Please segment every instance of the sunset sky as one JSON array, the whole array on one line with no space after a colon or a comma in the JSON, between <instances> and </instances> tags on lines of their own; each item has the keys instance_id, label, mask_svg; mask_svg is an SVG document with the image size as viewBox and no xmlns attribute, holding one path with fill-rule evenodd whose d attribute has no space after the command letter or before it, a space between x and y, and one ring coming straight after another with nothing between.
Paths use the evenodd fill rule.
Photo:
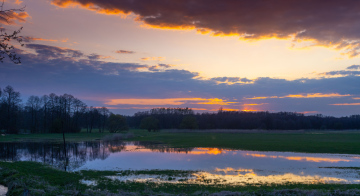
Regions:
<instances>
[{"instance_id":1,"label":"sunset sky","mask_svg":"<svg viewBox=\"0 0 360 196\"><path fill-rule=\"evenodd\" d=\"M115 113L130 115L136 112L158 107L191 107L196 112L217 111L221 106L224 110L245 111L262 111L277 112L282 111L339 116L360 114L360 1L356 0L205 0L5 0L5 9L26 7L24 13L14 14L10 24L2 22L2 26L8 32L24 27L20 34L24 37L24 47L17 45L17 53L22 57L22 63L18 65L11 63L7 58L0 66L0 88L10 85L20 92L24 100L31 95L58 94L69 93L82 100L89 105L100 107L105 106Z\"/></svg>"}]
</instances>

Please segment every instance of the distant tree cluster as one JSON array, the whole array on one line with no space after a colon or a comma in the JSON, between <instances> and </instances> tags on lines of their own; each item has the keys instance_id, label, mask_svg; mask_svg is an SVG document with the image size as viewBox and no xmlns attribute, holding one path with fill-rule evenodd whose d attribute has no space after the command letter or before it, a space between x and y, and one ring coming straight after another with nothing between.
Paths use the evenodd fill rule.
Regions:
<instances>
[{"instance_id":1,"label":"distant tree cluster","mask_svg":"<svg viewBox=\"0 0 360 196\"><path fill-rule=\"evenodd\" d=\"M30 131L30 133L59 133L64 132L69 133L80 132L82 128L86 128L87 132L91 133L93 129L98 129L100 133L107 129L112 129L114 132L127 129L126 118L119 115L115 115L117 119L113 119L114 114L111 114L106 107L97 108L92 106L88 107L85 103L69 94L59 95L52 93L49 95L43 95L42 97L34 96L30 96L25 103L23 103L19 92L15 91L12 86L8 86L3 89L0 88L0 131L4 131L7 133L17 134L20 130L26 131ZM116 128L112 127L117 123Z\"/></svg>"},{"instance_id":2,"label":"distant tree cluster","mask_svg":"<svg viewBox=\"0 0 360 196\"><path fill-rule=\"evenodd\" d=\"M199 113L195 114L190 108L158 108L148 111L135 113L134 117L129 115L128 120L130 127L137 128L149 129L150 126L144 126L155 122L155 130L162 129L253 129L276 130L288 130L311 129L331 129L335 130L346 129L360 129L360 115L355 115L339 118L330 116L316 115L305 116L304 114L292 112L280 112L276 113L264 112L224 111L220 109L215 113ZM144 123L145 119L150 122ZM150 116L152 120L149 120Z\"/></svg>"},{"instance_id":3,"label":"distant tree cluster","mask_svg":"<svg viewBox=\"0 0 360 196\"><path fill-rule=\"evenodd\" d=\"M194 129L198 128L196 120L194 117L194 113L192 109L186 108L155 108L148 111L135 113L133 117L128 117L128 122L130 126L143 129L147 129L149 131L156 131L160 129L166 129L181 128Z\"/></svg>"}]
</instances>

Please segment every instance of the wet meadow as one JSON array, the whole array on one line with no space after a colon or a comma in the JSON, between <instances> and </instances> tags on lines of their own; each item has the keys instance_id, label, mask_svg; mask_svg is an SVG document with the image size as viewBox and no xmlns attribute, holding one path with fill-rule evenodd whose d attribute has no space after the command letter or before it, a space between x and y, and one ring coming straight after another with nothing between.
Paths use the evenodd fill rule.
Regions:
<instances>
[{"instance_id":1,"label":"wet meadow","mask_svg":"<svg viewBox=\"0 0 360 196\"><path fill-rule=\"evenodd\" d=\"M271 132L261 131L243 131L229 130L195 131L163 130L159 132L148 132L144 130L131 130L123 133L78 133L66 134L66 155L64 151L61 134L29 134L7 135L0 137L0 184L5 185L11 194L17 195L28 189L33 195L74 195L78 194L97 195L117 194L122 195L160 195L173 194L208 195L220 193L224 195L239 194L251 195L264 194L283 194L305 195L311 192L324 195L337 193L346 194L358 194L360 189L360 131L275 131Z\"/></svg>"}]
</instances>

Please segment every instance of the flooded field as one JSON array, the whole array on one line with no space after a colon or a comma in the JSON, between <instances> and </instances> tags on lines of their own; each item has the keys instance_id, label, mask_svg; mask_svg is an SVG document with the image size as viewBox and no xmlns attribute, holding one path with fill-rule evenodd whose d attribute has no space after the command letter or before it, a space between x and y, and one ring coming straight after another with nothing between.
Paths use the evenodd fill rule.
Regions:
<instances>
[{"instance_id":1,"label":"flooded field","mask_svg":"<svg viewBox=\"0 0 360 196\"><path fill-rule=\"evenodd\" d=\"M235 184L239 185L258 184L267 184L302 183L310 184L321 183L360 184L360 170L351 167L360 167L360 155L321 154L283 152L267 152L209 148L169 148L160 144L137 142L128 143L117 141L108 142L100 141L96 142L67 143L67 160L63 152L63 145L52 143L0 143L0 160L7 161L33 161L46 163L68 171L90 170L107 171L119 171L114 175L105 176L114 180L144 182L154 182L208 184ZM135 172L143 171L168 170L168 174L164 173L160 174L153 172ZM97 182L89 181L84 181L85 184L93 185ZM191 171L182 173L178 171Z\"/></svg>"}]
</instances>

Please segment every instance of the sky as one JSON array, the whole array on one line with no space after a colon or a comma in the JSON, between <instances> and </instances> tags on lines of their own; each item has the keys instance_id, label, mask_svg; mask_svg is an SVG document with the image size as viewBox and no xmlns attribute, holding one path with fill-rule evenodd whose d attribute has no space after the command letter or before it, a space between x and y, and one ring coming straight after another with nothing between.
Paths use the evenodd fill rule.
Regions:
<instances>
[{"instance_id":1,"label":"sky","mask_svg":"<svg viewBox=\"0 0 360 196\"><path fill-rule=\"evenodd\" d=\"M58 94L69 93L93 107L108 107L112 112L129 116L136 112L161 107L190 107L196 112L216 112L220 107L229 111L261 111L278 112L283 111L303 113L307 115L321 114L335 116L347 116L360 113L360 0L266 0L120 0L5 0L4 9L21 8L26 7L23 13L12 13L9 22L0 21L2 27L8 33L23 27L20 34L23 38L24 47L14 42L17 54L21 57L22 64L15 64L6 58L0 65L0 89L10 84L25 99L31 95Z\"/></svg>"}]
</instances>

